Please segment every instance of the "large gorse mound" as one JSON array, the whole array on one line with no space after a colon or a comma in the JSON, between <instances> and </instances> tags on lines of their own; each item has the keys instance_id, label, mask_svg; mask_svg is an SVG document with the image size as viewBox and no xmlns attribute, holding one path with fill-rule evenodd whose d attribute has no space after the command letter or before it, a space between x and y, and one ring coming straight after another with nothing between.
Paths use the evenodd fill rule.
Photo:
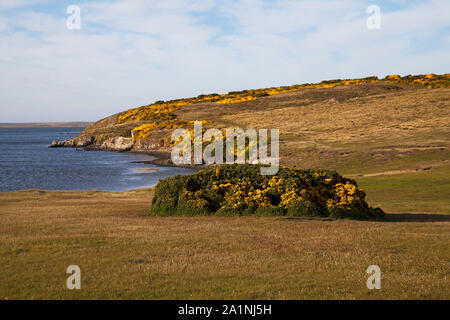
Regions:
<instances>
[{"instance_id":1,"label":"large gorse mound","mask_svg":"<svg viewBox=\"0 0 450 320\"><path fill-rule=\"evenodd\" d=\"M382 209L369 207L365 200L365 192L357 186L355 181L341 176L337 172L325 170L299 170L282 167L276 175L272 176L260 175L260 165L241 164L243 165L222 165L210 170L203 170L187 176L177 176L161 180L155 188L155 192L152 204L151 214L159 216L190 215L260 215L283 216L311 216L341 218L370 219L378 219L384 216Z\"/></svg>"}]
</instances>

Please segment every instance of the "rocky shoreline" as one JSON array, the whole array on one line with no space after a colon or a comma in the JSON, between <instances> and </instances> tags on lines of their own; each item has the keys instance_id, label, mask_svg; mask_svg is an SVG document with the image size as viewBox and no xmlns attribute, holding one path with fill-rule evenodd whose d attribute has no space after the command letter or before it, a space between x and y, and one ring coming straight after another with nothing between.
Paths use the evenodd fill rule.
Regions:
<instances>
[{"instance_id":1,"label":"rocky shoreline","mask_svg":"<svg viewBox=\"0 0 450 320\"><path fill-rule=\"evenodd\" d=\"M79 136L71 139L59 141L53 141L49 147L50 148L81 148L87 151L102 151L125 152L131 152L144 154L157 158L153 160L136 161L135 163L150 164L167 167L177 167L193 169L203 169L212 167L212 165L204 165L186 164L176 165L172 162L170 151L164 151L144 150L134 145L132 138L118 137L114 137L100 143L93 137Z\"/></svg>"},{"instance_id":2,"label":"rocky shoreline","mask_svg":"<svg viewBox=\"0 0 450 320\"><path fill-rule=\"evenodd\" d=\"M93 136L91 137L79 136L74 138L66 140L58 141L53 141L49 148L59 148L63 147L74 148L83 148L86 150L96 150L119 151L130 151L133 147L134 144L132 138L118 137L114 137L109 139L102 142L98 142Z\"/></svg>"},{"instance_id":3,"label":"rocky shoreline","mask_svg":"<svg viewBox=\"0 0 450 320\"><path fill-rule=\"evenodd\" d=\"M208 165L204 164L200 165L192 164L185 164L177 165L172 162L171 157L171 153L167 151L129 151L132 152L139 153L154 157L157 159L151 160L136 161L135 163L150 164L166 167L176 167L194 169L205 169L213 167L215 165Z\"/></svg>"}]
</instances>

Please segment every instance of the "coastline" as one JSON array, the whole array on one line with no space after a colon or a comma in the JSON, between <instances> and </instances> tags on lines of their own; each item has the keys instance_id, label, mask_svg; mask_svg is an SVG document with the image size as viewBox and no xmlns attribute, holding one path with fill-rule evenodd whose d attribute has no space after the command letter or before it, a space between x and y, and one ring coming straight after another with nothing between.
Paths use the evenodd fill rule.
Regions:
<instances>
[{"instance_id":1,"label":"coastline","mask_svg":"<svg viewBox=\"0 0 450 320\"><path fill-rule=\"evenodd\" d=\"M59 128L57 127L66 128L71 128L82 127L84 128L93 123L91 122L85 122L81 121L77 122L76 121L73 121L69 122L56 122L34 123L0 123L0 128L8 129L19 128Z\"/></svg>"},{"instance_id":2,"label":"coastline","mask_svg":"<svg viewBox=\"0 0 450 320\"><path fill-rule=\"evenodd\" d=\"M191 169L199 170L211 168L215 165L211 165L201 164L202 165L194 164L185 164L177 165L172 162L171 157L171 153L166 151L124 151L127 152L148 155L157 159L149 160L135 161L132 163L152 164L164 167L171 167Z\"/></svg>"},{"instance_id":3,"label":"coastline","mask_svg":"<svg viewBox=\"0 0 450 320\"><path fill-rule=\"evenodd\" d=\"M31 190L54 191L64 191L68 190L77 191L92 190L90 191L122 192L144 188L152 188L162 179L179 174L187 174L197 171L198 166L175 166L170 160L170 152L164 152L122 151L103 148L72 148L55 152L47 148L51 139L77 134L79 129L67 129L61 128L33 129L2 129L1 141L7 143L1 159L5 165L0 172L5 179L0 184L0 193ZM27 165L14 166L15 156L24 157L24 161ZM74 151L91 151L111 151L109 152L91 153L75 152ZM28 157L29 150L33 152L32 156ZM14 171L17 166L18 172ZM20 131L21 135L15 133ZM51 163L47 163L50 159Z\"/></svg>"},{"instance_id":4,"label":"coastline","mask_svg":"<svg viewBox=\"0 0 450 320\"><path fill-rule=\"evenodd\" d=\"M157 151L125 149L105 148L100 147L92 145L84 146L77 147L76 145L56 145L53 142L48 148L69 148L82 149L86 151L102 151L124 153L129 153L142 154L150 156L156 158L151 160L134 161L131 163L136 163L157 165L163 167L170 167L192 169L198 170L202 169L206 169L214 167L216 165L198 164L183 164L177 165L172 162L171 157L171 151ZM63 144L66 141L62 141Z\"/></svg>"}]
</instances>

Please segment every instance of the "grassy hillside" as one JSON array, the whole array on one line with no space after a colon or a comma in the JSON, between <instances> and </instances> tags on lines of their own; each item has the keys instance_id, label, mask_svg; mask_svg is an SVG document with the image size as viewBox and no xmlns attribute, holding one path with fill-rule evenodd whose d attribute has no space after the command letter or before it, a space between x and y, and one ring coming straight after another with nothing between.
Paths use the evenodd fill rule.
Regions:
<instances>
[{"instance_id":1,"label":"grassy hillside","mask_svg":"<svg viewBox=\"0 0 450 320\"><path fill-rule=\"evenodd\" d=\"M265 127L270 124L267 114L260 114L261 111L271 112L276 109L289 115L294 109L285 110L285 108L322 105L327 112L332 111L328 107L334 103L341 105L358 99L359 104L364 104L361 98L377 96L393 97L404 94L408 95L411 91L434 88L448 88L450 84L450 74L442 75L430 75L401 77L397 75L389 76L381 80L376 77L371 77L360 79L334 80L324 81L318 84L307 84L263 89L247 90L225 94L215 94L201 95L197 97L166 101L157 101L152 104L128 110L99 121L88 127L82 134L87 137L95 137L95 143L99 145L106 140L120 136L133 139L133 149L142 151L147 150L169 151L171 147L169 139L171 131L175 128L192 126L192 120L206 121L210 127L221 128L231 125L243 125L239 122L232 118L248 118L249 114L256 112L262 116L263 123L256 123ZM287 119L287 122L283 122L279 129L283 132L290 126L296 125L296 119ZM306 127L297 129L305 130L310 128ZM354 113L360 114L355 107Z\"/></svg>"}]
</instances>

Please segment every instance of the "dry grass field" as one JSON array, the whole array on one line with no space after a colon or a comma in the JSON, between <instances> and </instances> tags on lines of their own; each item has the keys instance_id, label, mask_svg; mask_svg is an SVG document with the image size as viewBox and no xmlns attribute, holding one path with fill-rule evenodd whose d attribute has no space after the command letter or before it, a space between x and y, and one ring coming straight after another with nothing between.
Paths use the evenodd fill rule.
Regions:
<instances>
[{"instance_id":1,"label":"dry grass field","mask_svg":"<svg viewBox=\"0 0 450 320\"><path fill-rule=\"evenodd\" d=\"M300 168L319 168L336 169L343 175L352 177L366 190L368 203L382 208L388 213L386 221L374 222L345 220L269 218L181 217L160 218L148 216L152 195L151 189L117 193L95 192L24 191L0 194L0 299L44 299L49 298L76 299L339 299L450 299L450 89L431 89L400 84L401 90L385 90L383 82L374 84L341 86L327 89L311 89L266 97L253 101L228 105L200 104L180 109L176 115L182 120L212 120L217 127L232 125L247 128L280 128L281 160L283 165ZM80 265L82 272L82 289L70 291L65 286L67 265ZM373 264L379 265L382 273L381 291L366 289L367 267Z\"/></svg>"},{"instance_id":2,"label":"dry grass field","mask_svg":"<svg viewBox=\"0 0 450 320\"><path fill-rule=\"evenodd\" d=\"M344 220L315 220L282 218L222 217L190 217L160 218L147 216L152 191L142 190L122 193L25 191L1 194L0 254L2 271L0 275L0 298L5 299L141 299L316 299L394 299L450 299L450 249L450 216L438 214L406 214L388 215L387 222L368 222ZM68 290L65 286L67 265L79 264L82 274L82 290ZM379 265L382 271L382 289L371 291L366 288L366 268L373 263Z\"/></svg>"}]
</instances>

